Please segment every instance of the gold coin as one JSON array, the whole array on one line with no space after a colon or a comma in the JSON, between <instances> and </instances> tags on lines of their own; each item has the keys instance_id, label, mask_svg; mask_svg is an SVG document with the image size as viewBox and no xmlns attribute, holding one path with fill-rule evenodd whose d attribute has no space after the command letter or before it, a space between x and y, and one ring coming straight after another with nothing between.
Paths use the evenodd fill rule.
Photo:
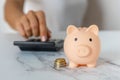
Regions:
<instances>
[{"instance_id":1,"label":"gold coin","mask_svg":"<svg viewBox=\"0 0 120 80\"><path fill-rule=\"evenodd\" d=\"M66 62L64 58L57 58L54 63L54 68L58 69L62 67L66 67Z\"/></svg>"},{"instance_id":2,"label":"gold coin","mask_svg":"<svg viewBox=\"0 0 120 80\"><path fill-rule=\"evenodd\" d=\"M63 58L58 58L54 61L57 62L65 62L65 59Z\"/></svg>"}]
</instances>

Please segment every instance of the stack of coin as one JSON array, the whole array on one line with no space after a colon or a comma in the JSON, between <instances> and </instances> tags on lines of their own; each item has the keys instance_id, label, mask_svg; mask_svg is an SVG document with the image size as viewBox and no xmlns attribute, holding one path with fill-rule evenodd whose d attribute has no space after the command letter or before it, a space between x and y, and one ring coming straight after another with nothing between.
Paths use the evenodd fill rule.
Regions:
<instances>
[{"instance_id":1,"label":"stack of coin","mask_svg":"<svg viewBox=\"0 0 120 80\"><path fill-rule=\"evenodd\" d=\"M66 62L64 58L57 58L54 63L54 68L56 69L60 69L62 67L66 67L67 63L66 65Z\"/></svg>"}]
</instances>

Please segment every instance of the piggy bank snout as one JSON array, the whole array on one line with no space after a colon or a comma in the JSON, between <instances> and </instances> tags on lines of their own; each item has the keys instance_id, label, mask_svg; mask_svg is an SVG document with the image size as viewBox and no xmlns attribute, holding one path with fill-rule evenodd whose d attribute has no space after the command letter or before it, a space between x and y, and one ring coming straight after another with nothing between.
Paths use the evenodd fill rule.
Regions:
<instances>
[{"instance_id":1,"label":"piggy bank snout","mask_svg":"<svg viewBox=\"0 0 120 80\"><path fill-rule=\"evenodd\" d=\"M78 51L77 55L80 57L86 57L90 55L91 50L89 46L83 45L78 45Z\"/></svg>"}]
</instances>

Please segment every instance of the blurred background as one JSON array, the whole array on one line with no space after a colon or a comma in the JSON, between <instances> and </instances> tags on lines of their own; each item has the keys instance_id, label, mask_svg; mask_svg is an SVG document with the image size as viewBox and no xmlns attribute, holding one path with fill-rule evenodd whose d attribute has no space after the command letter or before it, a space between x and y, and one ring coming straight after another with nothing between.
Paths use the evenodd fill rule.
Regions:
<instances>
[{"instance_id":1,"label":"blurred background","mask_svg":"<svg viewBox=\"0 0 120 80\"><path fill-rule=\"evenodd\" d=\"M46 12L48 28L49 26L51 30L57 32L55 31L61 30L65 30L68 25L71 24L78 26L88 26L92 24L97 24L100 28L102 30L120 30L120 0L26 0L24 10L26 13L29 10L38 10L42 9ZM0 5L0 32L14 32L5 21L4 18L4 4L5 0L1 0ZM40 2L42 4L37 4Z\"/></svg>"}]
</instances>

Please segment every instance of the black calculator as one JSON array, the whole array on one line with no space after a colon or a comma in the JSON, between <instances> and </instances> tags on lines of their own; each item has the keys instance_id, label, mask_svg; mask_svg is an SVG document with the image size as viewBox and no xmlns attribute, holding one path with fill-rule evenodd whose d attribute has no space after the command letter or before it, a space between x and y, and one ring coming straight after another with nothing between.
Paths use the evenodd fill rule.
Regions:
<instances>
[{"instance_id":1,"label":"black calculator","mask_svg":"<svg viewBox=\"0 0 120 80\"><path fill-rule=\"evenodd\" d=\"M39 39L29 39L25 41L14 41L14 45L18 46L22 51L57 51L63 48L63 44L64 40L60 39L51 39L47 41L43 42Z\"/></svg>"}]
</instances>

